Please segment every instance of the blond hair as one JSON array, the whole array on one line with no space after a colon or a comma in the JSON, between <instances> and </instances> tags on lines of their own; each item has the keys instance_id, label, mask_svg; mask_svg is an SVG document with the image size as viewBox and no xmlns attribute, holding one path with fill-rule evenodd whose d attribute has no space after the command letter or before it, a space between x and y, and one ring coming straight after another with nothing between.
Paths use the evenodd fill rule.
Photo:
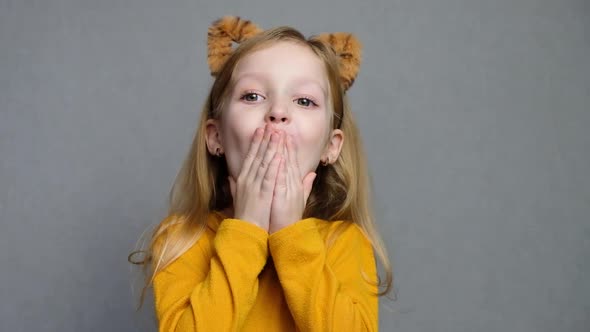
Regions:
<instances>
[{"instance_id":1,"label":"blond hair","mask_svg":"<svg viewBox=\"0 0 590 332\"><path fill-rule=\"evenodd\" d=\"M210 155L206 148L205 132L207 119L220 119L229 92L232 88L232 74L240 59L255 51L281 41L288 41L309 47L324 63L330 86L331 105L333 109L330 125L333 129L340 128L346 137L339 157L334 163L318 168L317 175L302 218L313 217L329 220L348 220L358 225L370 242L386 274L384 280L380 279L375 283L384 289L377 295L385 295L391 290L393 279L392 269L386 250L376 229L371 201L370 182L361 139L340 80L339 64L337 56L327 44L313 37L307 40L299 31L289 27L278 27L263 32L241 43L231 55L216 77L206 102L203 107L198 127L188 154L176 178L169 194L169 206L168 217L159 224L151 235L151 241L146 251L134 251L128 256L131 263L144 265L146 280L140 299L141 308L146 290L152 283L155 275L193 246L204 231L208 215L213 211L220 211L232 205L232 199L227 180L228 172L225 159ZM335 239L339 232L335 232L327 241L328 247ZM142 260L134 260L135 254L144 253Z\"/></svg>"}]
</instances>

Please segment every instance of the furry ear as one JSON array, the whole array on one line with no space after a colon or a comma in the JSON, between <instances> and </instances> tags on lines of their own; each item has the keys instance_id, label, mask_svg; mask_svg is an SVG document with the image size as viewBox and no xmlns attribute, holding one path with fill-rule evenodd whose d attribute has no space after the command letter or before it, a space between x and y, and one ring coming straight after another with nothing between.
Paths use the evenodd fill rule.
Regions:
<instances>
[{"instance_id":1,"label":"furry ear","mask_svg":"<svg viewBox=\"0 0 590 332\"><path fill-rule=\"evenodd\" d=\"M340 71L342 84L345 91L351 87L355 80L359 70L361 59L361 49L362 47L358 39L350 33L336 32L338 33L325 33L319 35L315 38L331 46L334 51L340 58Z\"/></svg>"},{"instance_id":2,"label":"furry ear","mask_svg":"<svg viewBox=\"0 0 590 332\"><path fill-rule=\"evenodd\" d=\"M250 21L242 19L238 16L225 16L214 22L208 29L208 63L212 76L217 76L220 71L232 52L232 42L240 43L263 31Z\"/></svg>"}]
</instances>

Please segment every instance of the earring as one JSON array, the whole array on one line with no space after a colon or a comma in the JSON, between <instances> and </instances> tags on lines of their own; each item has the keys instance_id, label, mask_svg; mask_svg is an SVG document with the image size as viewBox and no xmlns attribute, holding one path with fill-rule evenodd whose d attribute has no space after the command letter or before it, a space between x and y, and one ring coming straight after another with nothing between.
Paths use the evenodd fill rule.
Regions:
<instances>
[{"instance_id":1,"label":"earring","mask_svg":"<svg viewBox=\"0 0 590 332\"><path fill-rule=\"evenodd\" d=\"M326 165L330 164L330 158L328 157L324 160L322 160L322 166L328 166Z\"/></svg>"},{"instance_id":2,"label":"earring","mask_svg":"<svg viewBox=\"0 0 590 332\"><path fill-rule=\"evenodd\" d=\"M215 154L217 157L221 157L222 155L221 149L220 148L216 148L215 153Z\"/></svg>"}]
</instances>

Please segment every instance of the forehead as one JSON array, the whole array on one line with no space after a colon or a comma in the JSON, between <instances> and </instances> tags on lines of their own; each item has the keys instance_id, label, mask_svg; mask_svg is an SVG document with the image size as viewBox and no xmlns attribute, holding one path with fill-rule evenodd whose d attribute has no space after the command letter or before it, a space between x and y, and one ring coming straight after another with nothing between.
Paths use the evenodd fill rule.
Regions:
<instances>
[{"instance_id":1,"label":"forehead","mask_svg":"<svg viewBox=\"0 0 590 332\"><path fill-rule=\"evenodd\" d=\"M236 66L232 76L236 82L245 77L266 77L270 79L277 78L287 78L300 81L312 81L320 85L325 91L328 86L328 79L324 63L308 46L303 45L293 42L285 41L281 41L254 51L240 59Z\"/></svg>"}]
</instances>

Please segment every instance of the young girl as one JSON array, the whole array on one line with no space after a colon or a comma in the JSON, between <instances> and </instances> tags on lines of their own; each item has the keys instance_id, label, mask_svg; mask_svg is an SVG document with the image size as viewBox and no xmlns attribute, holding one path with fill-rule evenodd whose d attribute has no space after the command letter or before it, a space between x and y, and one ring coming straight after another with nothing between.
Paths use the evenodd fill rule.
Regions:
<instances>
[{"instance_id":1,"label":"young girl","mask_svg":"<svg viewBox=\"0 0 590 332\"><path fill-rule=\"evenodd\" d=\"M161 331L377 331L379 296L391 290L392 274L386 252L375 229L370 205L368 176L360 141L345 95L356 77L360 61L360 45L352 35L342 33L319 35L308 40L293 28L283 27L262 31L253 24L238 17L223 17L210 27L208 36L209 64L215 80L204 108L193 144L170 193L170 213L154 231L146 262L151 267L146 287L153 284L156 313ZM379 257L386 272L385 282L380 285L373 253ZM232 51L232 41L240 44Z\"/></svg>"}]
</instances>

